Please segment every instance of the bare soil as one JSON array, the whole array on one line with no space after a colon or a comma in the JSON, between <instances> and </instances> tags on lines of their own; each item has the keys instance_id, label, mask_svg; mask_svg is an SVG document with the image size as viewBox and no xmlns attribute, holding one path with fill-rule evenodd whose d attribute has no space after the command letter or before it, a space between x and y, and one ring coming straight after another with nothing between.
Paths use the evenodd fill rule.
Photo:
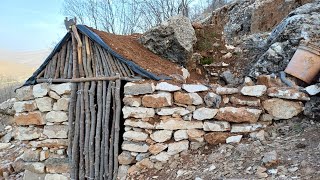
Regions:
<instances>
[{"instance_id":1,"label":"bare soil","mask_svg":"<svg viewBox=\"0 0 320 180\"><path fill-rule=\"evenodd\" d=\"M183 155L172 158L168 163L156 168L142 171L132 175L128 179L199 179L207 180L216 179L260 179L256 169L263 168L262 158L266 152L276 151L278 158L278 164L271 167L266 167L267 177L261 179L311 179L315 180L320 179L320 122L315 122L311 120L299 118L295 118L291 120L281 121L277 121L265 131L266 137L265 141L254 140L248 136L243 139L240 144L224 144L216 146L208 146L202 147L196 150L190 150Z\"/></svg>"},{"instance_id":2,"label":"bare soil","mask_svg":"<svg viewBox=\"0 0 320 180\"><path fill-rule=\"evenodd\" d=\"M173 74L177 74L182 75L181 67L178 65L153 53L141 45L138 41L140 34L126 35L117 35L96 30L92 29L95 33L99 35L111 48L119 54L128 59L131 60L143 68L157 75L164 75L169 76Z\"/></svg>"}]
</instances>

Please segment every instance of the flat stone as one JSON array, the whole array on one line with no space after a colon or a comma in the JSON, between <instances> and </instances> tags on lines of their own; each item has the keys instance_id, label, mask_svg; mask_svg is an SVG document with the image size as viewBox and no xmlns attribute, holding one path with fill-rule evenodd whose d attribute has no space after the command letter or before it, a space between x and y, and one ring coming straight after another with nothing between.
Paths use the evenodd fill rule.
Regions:
<instances>
[{"instance_id":1,"label":"flat stone","mask_svg":"<svg viewBox=\"0 0 320 180\"><path fill-rule=\"evenodd\" d=\"M40 161L40 150L37 150L28 149L24 150L24 152L22 156L22 159L27 162L36 162Z\"/></svg>"},{"instance_id":2,"label":"flat stone","mask_svg":"<svg viewBox=\"0 0 320 180\"><path fill-rule=\"evenodd\" d=\"M189 146L189 141L187 140L182 140L182 141L171 143L168 145L168 151L167 151L169 155L174 155L186 150L188 150Z\"/></svg>"},{"instance_id":3,"label":"flat stone","mask_svg":"<svg viewBox=\"0 0 320 180\"><path fill-rule=\"evenodd\" d=\"M216 93L220 95L224 95L235 94L239 92L240 91L236 88L219 87L216 88Z\"/></svg>"},{"instance_id":4,"label":"flat stone","mask_svg":"<svg viewBox=\"0 0 320 180\"><path fill-rule=\"evenodd\" d=\"M29 140L38 139L40 137L43 130L41 128L33 127L17 127L16 130L16 135L15 139L21 140L21 141L25 140Z\"/></svg>"},{"instance_id":5,"label":"flat stone","mask_svg":"<svg viewBox=\"0 0 320 180\"><path fill-rule=\"evenodd\" d=\"M263 156L262 162L268 167L278 164L279 161L278 156L276 151L272 151L265 153Z\"/></svg>"},{"instance_id":6,"label":"flat stone","mask_svg":"<svg viewBox=\"0 0 320 180\"><path fill-rule=\"evenodd\" d=\"M45 167L44 163L36 162L32 162L34 163L26 163L24 167L25 169L35 173L37 173L41 174L45 173Z\"/></svg>"},{"instance_id":7,"label":"flat stone","mask_svg":"<svg viewBox=\"0 0 320 180\"><path fill-rule=\"evenodd\" d=\"M235 105L243 105L250 106L259 107L261 105L260 100L260 99L252 97L237 97L233 96L230 98L230 102Z\"/></svg>"},{"instance_id":8,"label":"flat stone","mask_svg":"<svg viewBox=\"0 0 320 180\"><path fill-rule=\"evenodd\" d=\"M193 99L191 97L189 93L175 92L174 95L174 100L176 103L190 105L193 103Z\"/></svg>"},{"instance_id":9,"label":"flat stone","mask_svg":"<svg viewBox=\"0 0 320 180\"><path fill-rule=\"evenodd\" d=\"M141 97L134 96L130 95L126 95L123 99L124 105L126 106L137 107L141 106Z\"/></svg>"},{"instance_id":10,"label":"flat stone","mask_svg":"<svg viewBox=\"0 0 320 180\"><path fill-rule=\"evenodd\" d=\"M223 107L225 108L220 108L215 118L216 119L223 121L234 122L238 123L247 122L254 123L258 121L259 117L262 112L262 110L246 108L244 107L237 108L231 107Z\"/></svg>"},{"instance_id":11,"label":"flat stone","mask_svg":"<svg viewBox=\"0 0 320 180\"><path fill-rule=\"evenodd\" d=\"M207 91L208 89L209 88L205 86L200 84L184 84L182 85L182 89L183 89L188 92L191 93L199 92L203 91Z\"/></svg>"},{"instance_id":12,"label":"flat stone","mask_svg":"<svg viewBox=\"0 0 320 180\"><path fill-rule=\"evenodd\" d=\"M68 119L67 113L66 112L58 111L51 111L47 113L46 116L46 121L49 122L66 122Z\"/></svg>"},{"instance_id":13,"label":"flat stone","mask_svg":"<svg viewBox=\"0 0 320 180\"><path fill-rule=\"evenodd\" d=\"M161 152L158 154L150 157L151 160L154 160L162 162L167 162L171 156L170 157L169 153L165 152Z\"/></svg>"},{"instance_id":14,"label":"flat stone","mask_svg":"<svg viewBox=\"0 0 320 180\"><path fill-rule=\"evenodd\" d=\"M50 158L45 161L46 171L48 173L69 173L70 170L68 158Z\"/></svg>"},{"instance_id":15,"label":"flat stone","mask_svg":"<svg viewBox=\"0 0 320 180\"><path fill-rule=\"evenodd\" d=\"M269 114L273 116L275 120L284 119L289 119L297 115L303 111L303 105L301 102L297 102L273 98L262 102L263 106L263 107Z\"/></svg>"},{"instance_id":16,"label":"flat stone","mask_svg":"<svg viewBox=\"0 0 320 180\"><path fill-rule=\"evenodd\" d=\"M156 113L159 115L163 116L174 115L172 114L183 116L188 114L191 113L190 111L185 108L181 107L176 107L172 108L165 108L157 109Z\"/></svg>"},{"instance_id":17,"label":"flat stone","mask_svg":"<svg viewBox=\"0 0 320 180\"><path fill-rule=\"evenodd\" d=\"M301 92L298 90L293 88L281 87L270 87L267 92L269 97L275 97L283 99L301 100L306 101L310 100L310 99L306 93Z\"/></svg>"},{"instance_id":18,"label":"flat stone","mask_svg":"<svg viewBox=\"0 0 320 180\"><path fill-rule=\"evenodd\" d=\"M122 149L125 150L133 152L147 152L149 147L147 144L140 142L136 142L124 141L122 145Z\"/></svg>"},{"instance_id":19,"label":"flat stone","mask_svg":"<svg viewBox=\"0 0 320 180\"><path fill-rule=\"evenodd\" d=\"M34 173L28 170L25 170L24 173L23 180L44 180L46 175L47 174L44 174Z\"/></svg>"},{"instance_id":20,"label":"flat stone","mask_svg":"<svg viewBox=\"0 0 320 180\"><path fill-rule=\"evenodd\" d=\"M124 165L128 165L133 163L135 159L135 157L131 155L132 154L128 151L123 151L118 157L119 164Z\"/></svg>"},{"instance_id":21,"label":"flat stone","mask_svg":"<svg viewBox=\"0 0 320 180\"><path fill-rule=\"evenodd\" d=\"M14 119L17 125L42 125L46 123L45 119L43 117L42 113L38 111L33 111L35 112L23 113L19 113L15 114Z\"/></svg>"},{"instance_id":22,"label":"flat stone","mask_svg":"<svg viewBox=\"0 0 320 180\"><path fill-rule=\"evenodd\" d=\"M129 167L128 165L120 165L118 171L117 179L121 180L125 180L126 179Z\"/></svg>"},{"instance_id":23,"label":"flat stone","mask_svg":"<svg viewBox=\"0 0 320 180\"><path fill-rule=\"evenodd\" d=\"M54 91L55 92L60 95L69 94L71 93L72 85L72 83L63 83L61 84L54 84L50 85L50 89Z\"/></svg>"},{"instance_id":24,"label":"flat stone","mask_svg":"<svg viewBox=\"0 0 320 180\"><path fill-rule=\"evenodd\" d=\"M309 95L313 96L314 95L318 95L316 94L320 93L320 83L319 83L312 85L308 86L304 89Z\"/></svg>"},{"instance_id":25,"label":"flat stone","mask_svg":"<svg viewBox=\"0 0 320 180\"><path fill-rule=\"evenodd\" d=\"M124 94L127 95L135 95L146 94L150 94L154 92L155 91L155 87L153 83L145 83L141 84L128 82L128 83L125 84L124 89Z\"/></svg>"},{"instance_id":26,"label":"flat stone","mask_svg":"<svg viewBox=\"0 0 320 180\"><path fill-rule=\"evenodd\" d=\"M36 98L40 98L46 96L48 94L49 88L47 83L43 83L41 84L37 84L33 86L33 96Z\"/></svg>"},{"instance_id":27,"label":"flat stone","mask_svg":"<svg viewBox=\"0 0 320 180\"><path fill-rule=\"evenodd\" d=\"M209 92L209 94L208 92L204 98L204 100L206 104L208 107L219 108L222 100L221 96L212 92Z\"/></svg>"},{"instance_id":28,"label":"flat stone","mask_svg":"<svg viewBox=\"0 0 320 180\"><path fill-rule=\"evenodd\" d=\"M53 108L54 111L68 111L69 106L70 98L66 98L64 97L62 98L56 101L58 102L54 103Z\"/></svg>"},{"instance_id":29,"label":"flat stone","mask_svg":"<svg viewBox=\"0 0 320 180\"><path fill-rule=\"evenodd\" d=\"M157 84L155 89L161 91L165 91L172 92L181 90L181 87L180 87L176 85L170 84L166 82L162 82Z\"/></svg>"},{"instance_id":30,"label":"flat stone","mask_svg":"<svg viewBox=\"0 0 320 180\"><path fill-rule=\"evenodd\" d=\"M205 121L203 125L204 132L205 131L229 131L231 128L230 123L226 121Z\"/></svg>"},{"instance_id":31,"label":"flat stone","mask_svg":"<svg viewBox=\"0 0 320 180\"><path fill-rule=\"evenodd\" d=\"M226 139L226 143L239 143L241 140L243 136L244 135L239 135L235 136L231 136Z\"/></svg>"},{"instance_id":32,"label":"flat stone","mask_svg":"<svg viewBox=\"0 0 320 180\"><path fill-rule=\"evenodd\" d=\"M134 127L145 129L154 129L155 127L155 125L151 124L148 122L143 121L139 120L136 120L126 119L124 123L125 126L129 126Z\"/></svg>"},{"instance_id":33,"label":"flat stone","mask_svg":"<svg viewBox=\"0 0 320 180\"><path fill-rule=\"evenodd\" d=\"M122 110L124 118L132 117L135 118L141 118L154 117L155 113L155 110L152 108L133 107L124 106Z\"/></svg>"},{"instance_id":34,"label":"flat stone","mask_svg":"<svg viewBox=\"0 0 320 180\"><path fill-rule=\"evenodd\" d=\"M9 148L11 145L11 143L0 143L0 150Z\"/></svg>"},{"instance_id":35,"label":"flat stone","mask_svg":"<svg viewBox=\"0 0 320 180\"><path fill-rule=\"evenodd\" d=\"M16 90L16 98L20 101L24 101L34 99L33 93L32 86L24 86Z\"/></svg>"},{"instance_id":36,"label":"flat stone","mask_svg":"<svg viewBox=\"0 0 320 180\"><path fill-rule=\"evenodd\" d=\"M171 93L163 92L161 92L157 94L148 95L144 95L142 98L142 104L144 107L159 108L169 106L173 105L172 104L172 98Z\"/></svg>"},{"instance_id":37,"label":"flat stone","mask_svg":"<svg viewBox=\"0 0 320 180\"><path fill-rule=\"evenodd\" d=\"M145 132L130 131L126 131L123 135L124 140L140 141L144 141L148 138L148 134L144 133Z\"/></svg>"},{"instance_id":38,"label":"flat stone","mask_svg":"<svg viewBox=\"0 0 320 180\"><path fill-rule=\"evenodd\" d=\"M218 109L214 109L202 107L203 108L196 109L193 113L193 118L197 120L213 119L218 112Z\"/></svg>"},{"instance_id":39,"label":"flat stone","mask_svg":"<svg viewBox=\"0 0 320 180\"><path fill-rule=\"evenodd\" d=\"M212 133L208 133L204 135L204 138L206 142L210 144L215 145L222 143L225 143L227 138L230 136L231 136L231 134L226 132L210 132Z\"/></svg>"},{"instance_id":40,"label":"flat stone","mask_svg":"<svg viewBox=\"0 0 320 180\"><path fill-rule=\"evenodd\" d=\"M267 87L264 85L257 85L253 86L245 86L241 89L241 93L244 95L249 96L261 97L260 96L264 95L267 90Z\"/></svg>"},{"instance_id":41,"label":"flat stone","mask_svg":"<svg viewBox=\"0 0 320 180\"><path fill-rule=\"evenodd\" d=\"M43 134L47 136L48 138L52 139L56 138L59 139L64 138L68 138L68 126L66 125L53 125L47 126L49 125L45 126L44 125L44 129Z\"/></svg>"},{"instance_id":42,"label":"flat stone","mask_svg":"<svg viewBox=\"0 0 320 180\"><path fill-rule=\"evenodd\" d=\"M255 131L264 127L264 125L260 124L232 124L231 129L231 133L244 133L251 132Z\"/></svg>"},{"instance_id":43,"label":"flat stone","mask_svg":"<svg viewBox=\"0 0 320 180\"><path fill-rule=\"evenodd\" d=\"M183 140L188 139L188 135L187 130L178 130L174 132L174 137L175 141L179 141Z\"/></svg>"},{"instance_id":44,"label":"flat stone","mask_svg":"<svg viewBox=\"0 0 320 180\"><path fill-rule=\"evenodd\" d=\"M51 97L53 99L57 100L61 98L57 93L53 91L49 91L49 94L48 92L49 97Z\"/></svg>"},{"instance_id":45,"label":"flat stone","mask_svg":"<svg viewBox=\"0 0 320 180\"><path fill-rule=\"evenodd\" d=\"M43 112L47 112L52 110L53 100L52 98L48 97L44 97L42 98L38 98L35 100L40 111Z\"/></svg>"},{"instance_id":46,"label":"flat stone","mask_svg":"<svg viewBox=\"0 0 320 180\"><path fill-rule=\"evenodd\" d=\"M163 120L158 124L156 124L156 129L174 130L185 129L202 129L203 127L203 123L200 121L185 121L180 118L169 118L171 119Z\"/></svg>"},{"instance_id":47,"label":"flat stone","mask_svg":"<svg viewBox=\"0 0 320 180\"><path fill-rule=\"evenodd\" d=\"M189 97L190 96L192 100L192 104L195 105L199 105L203 104L203 99L200 97L202 96L200 96L196 93L189 93Z\"/></svg>"},{"instance_id":48,"label":"flat stone","mask_svg":"<svg viewBox=\"0 0 320 180\"><path fill-rule=\"evenodd\" d=\"M31 101L19 101L14 103L13 107L15 111L15 112L19 113L20 112L28 112L36 110L37 108L36 102L33 100L29 100Z\"/></svg>"},{"instance_id":49,"label":"flat stone","mask_svg":"<svg viewBox=\"0 0 320 180\"><path fill-rule=\"evenodd\" d=\"M68 180L69 178L61 174L46 174L45 179L46 180Z\"/></svg>"},{"instance_id":50,"label":"flat stone","mask_svg":"<svg viewBox=\"0 0 320 180\"><path fill-rule=\"evenodd\" d=\"M170 130L158 130L160 131L156 131L154 132L150 135L151 139L159 143L167 141L171 139L172 135L172 131Z\"/></svg>"},{"instance_id":51,"label":"flat stone","mask_svg":"<svg viewBox=\"0 0 320 180\"><path fill-rule=\"evenodd\" d=\"M166 148L167 150L168 145L163 143L157 143L149 146L149 149L148 149L151 154L155 155L165 150Z\"/></svg>"},{"instance_id":52,"label":"flat stone","mask_svg":"<svg viewBox=\"0 0 320 180\"><path fill-rule=\"evenodd\" d=\"M190 141L201 142L205 141L204 140L204 137L203 137L205 133L203 130L194 129L191 129L187 130L188 137Z\"/></svg>"},{"instance_id":53,"label":"flat stone","mask_svg":"<svg viewBox=\"0 0 320 180\"><path fill-rule=\"evenodd\" d=\"M66 139L44 139L46 140L38 141L31 141L29 144L33 147L46 147L50 148L59 147L67 147L68 145L68 140Z\"/></svg>"},{"instance_id":54,"label":"flat stone","mask_svg":"<svg viewBox=\"0 0 320 180\"><path fill-rule=\"evenodd\" d=\"M273 116L269 114L262 114L259 119L259 121L267 122L268 121L272 121L273 120Z\"/></svg>"}]
</instances>

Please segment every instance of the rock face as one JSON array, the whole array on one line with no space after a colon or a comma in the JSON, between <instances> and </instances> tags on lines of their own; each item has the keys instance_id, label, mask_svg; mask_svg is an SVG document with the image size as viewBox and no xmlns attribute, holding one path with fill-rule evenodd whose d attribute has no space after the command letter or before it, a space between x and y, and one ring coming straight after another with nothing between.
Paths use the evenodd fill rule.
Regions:
<instances>
[{"instance_id":1,"label":"rock face","mask_svg":"<svg viewBox=\"0 0 320 180\"><path fill-rule=\"evenodd\" d=\"M188 59L192 55L193 51L193 45L195 44L196 40L195 32L189 19L183 16L174 16L166 21L144 33L140 40L143 45L151 51L165 58L169 59L174 62L176 62L182 65L185 65Z\"/></svg>"},{"instance_id":2,"label":"rock face","mask_svg":"<svg viewBox=\"0 0 320 180\"><path fill-rule=\"evenodd\" d=\"M297 115L304 110L301 102L295 102L274 98L265 101L262 103L265 110L270 114L276 118L274 119L289 119Z\"/></svg>"},{"instance_id":3,"label":"rock face","mask_svg":"<svg viewBox=\"0 0 320 180\"><path fill-rule=\"evenodd\" d=\"M290 13L288 15L278 26L274 28L270 35L265 42L262 42L265 49L269 49L263 54L258 59L253 65L250 72L250 76L256 76L262 74L267 74L276 73L285 69L291 59L301 40L306 40L319 46L319 39L318 35L320 23L320 14L318 13L320 8L320 4L317 2L306 4L296 9Z\"/></svg>"}]
</instances>

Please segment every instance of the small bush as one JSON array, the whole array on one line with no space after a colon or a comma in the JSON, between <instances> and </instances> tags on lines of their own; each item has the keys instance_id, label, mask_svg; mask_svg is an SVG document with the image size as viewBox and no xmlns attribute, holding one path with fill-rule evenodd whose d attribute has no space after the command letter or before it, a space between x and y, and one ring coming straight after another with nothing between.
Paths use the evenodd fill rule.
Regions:
<instances>
[{"instance_id":1,"label":"small bush","mask_svg":"<svg viewBox=\"0 0 320 180\"><path fill-rule=\"evenodd\" d=\"M214 62L214 59L211 57L205 57L201 59L200 62L201 65L206 65L210 64Z\"/></svg>"}]
</instances>

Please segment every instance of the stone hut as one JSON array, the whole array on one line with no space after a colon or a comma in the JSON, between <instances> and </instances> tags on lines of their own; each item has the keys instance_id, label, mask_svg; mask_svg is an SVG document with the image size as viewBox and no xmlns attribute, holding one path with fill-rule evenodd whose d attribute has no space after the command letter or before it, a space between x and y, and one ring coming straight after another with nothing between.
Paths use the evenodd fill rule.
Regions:
<instances>
[{"instance_id":1,"label":"stone hut","mask_svg":"<svg viewBox=\"0 0 320 180\"><path fill-rule=\"evenodd\" d=\"M303 111L303 101L310 100L307 95L292 88L283 87L279 82L266 75L258 77L257 85L250 80L237 87L224 87L219 85L192 83L186 83L185 69L152 53L137 42L138 35L124 36L115 35L93 29L83 25L75 25L63 38L44 62L17 92L17 101L14 106L16 111L15 120L18 126L16 138L26 143L22 159L26 179L38 178L43 179L124 179L127 173L133 173L144 168L155 168L168 161L170 157L176 156L189 149L195 149L205 144L234 143L240 142L241 138L253 132L259 131L275 120L292 118Z\"/></svg>"}]
</instances>

